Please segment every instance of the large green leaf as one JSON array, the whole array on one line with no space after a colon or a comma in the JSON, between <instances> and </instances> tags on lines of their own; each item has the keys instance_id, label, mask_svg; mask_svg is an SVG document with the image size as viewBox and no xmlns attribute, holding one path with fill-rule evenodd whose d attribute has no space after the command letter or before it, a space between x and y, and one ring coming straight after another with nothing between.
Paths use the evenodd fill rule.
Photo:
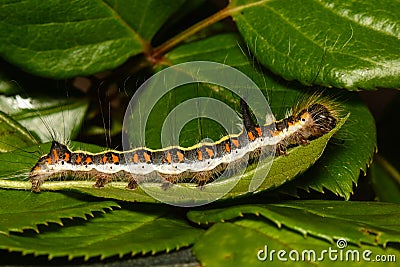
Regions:
<instances>
[{"instance_id":1,"label":"large green leaf","mask_svg":"<svg viewBox=\"0 0 400 267\"><path fill-rule=\"evenodd\" d=\"M110 209L113 207L119 207L118 203L111 201L101 201L90 198L83 199L81 195L65 194L59 194L50 192L46 192L42 194L32 194L31 192L10 190L0 190L0 233L7 234L11 231L17 232L21 232L26 229L32 229L38 232L38 224L58 223L57 224L63 225L61 218L67 218L71 219L75 217L86 219L86 216L94 216L93 212L104 212L104 209Z\"/></svg>"},{"instance_id":2,"label":"large green leaf","mask_svg":"<svg viewBox=\"0 0 400 267\"><path fill-rule=\"evenodd\" d=\"M398 266L396 261L400 256L399 250L391 247L383 248L379 246L364 245L360 246L349 244L342 249L336 244L329 243L317 238L309 236L305 237L285 228L279 229L264 221L253 218L242 219L233 223L218 223L210 228L194 245L193 252L203 266L289 266L332 266L365 266L374 262L373 266ZM386 262L381 262L381 265L376 261L386 259ZM367 251L366 256L366 261L363 257L364 251ZM296 260L296 250L299 257ZM344 244L343 240L340 244Z\"/></svg>"},{"instance_id":3,"label":"large green leaf","mask_svg":"<svg viewBox=\"0 0 400 267\"><path fill-rule=\"evenodd\" d=\"M141 253L154 253L162 251L168 251L191 245L205 230L192 227L183 219L176 215L167 207L144 205L135 204L134 209L127 209L119 210L97 216L86 221L80 221L76 224L66 225L62 228L57 226L47 228L43 228L41 234L32 234L26 233L22 235L0 235L0 248L6 249L10 251L20 251L25 254L32 253L35 255L48 255L49 258L65 256L69 258L82 257L86 259L97 256L104 258L117 255L121 257L127 254L133 255Z\"/></svg>"},{"instance_id":4,"label":"large green leaf","mask_svg":"<svg viewBox=\"0 0 400 267\"><path fill-rule=\"evenodd\" d=\"M241 34L257 59L274 72L289 80L296 79L305 84L318 84L326 86L344 87L348 89L386 87L395 88L400 86L400 56L400 26L400 3L389 0L378 1L315 0L311 1L279 1L235 0L230 3L230 8L236 8L233 17Z\"/></svg>"},{"instance_id":5,"label":"large green leaf","mask_svg":"<svg viewBox=\"0 0 400 267\"><path fill-rule=\"evenodd\" d=\"M331 241L343 238L354 244L360 245L361 243L386 246L388 242L400 242L400 210L397 204L372 202L354 202L332 201L291 201L273 204L265 204L234 206L221 209L217 209L200 211L189 211L188 218L194 222L205 224L230 220L244 216L244 214L252 214L263 217L273 222L279 227L284 226L305 235L310 235Z\"/></svg>"},{"instance_id":6,"label":"large green leaf","mask_svg":"<svg viewBox=\"0 0 400 267\"><path fill-rule=\"evenodd\" d=\"M39 1L35 0L23 1L8 1L2 0L0 4L1 11L0 20L0 55L6 59L27 71L47 77L60 78L92 74L119 66L130 57L146 50L152 37L173 12L182 4L183 0L177 1L89 1Z\"/></svg>"}]
</instances>

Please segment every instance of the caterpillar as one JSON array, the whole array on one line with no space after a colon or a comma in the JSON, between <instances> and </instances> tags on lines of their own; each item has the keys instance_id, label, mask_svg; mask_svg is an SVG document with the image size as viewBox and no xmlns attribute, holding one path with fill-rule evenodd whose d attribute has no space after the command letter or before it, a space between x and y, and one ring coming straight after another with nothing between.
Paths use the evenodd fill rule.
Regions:
<instances>
[{"instance_id":1,"label":"caterpillar","mask_svg":"<svg viewBox=\"0 0 400 267\"><path fill-rule=\"evenodd\" d=\"M155 150L141 147L126 151L118 151L110 150L95 154L84 151L72 151L68 146L53 140L49 153L41 157L30 171L29 176L32 192L40 192L40 187L43 182L52 178L70 176L85 177L95 180L94 187L101 188L115 179L124 179L127 183L126 189L136 189L139 183L155 173L167 183L176 183L187 180L200 186L212 182L218 174L225 170L230 166L240 166L260 157L260 150L265 149L274 149L277 156L286 155L289 148L301 145L307 145L310 141L330 132L336 125L339 117L337 107L329 100L316 96L310 98L308 102L294 107L292 113L282 120L260 126L253 121L249 108L245 101L241 98L240 102L243 127L240 133L223 137L215 143L200 143L194 146L187 148L176 146Z\"/></svg>"}]
</instances>

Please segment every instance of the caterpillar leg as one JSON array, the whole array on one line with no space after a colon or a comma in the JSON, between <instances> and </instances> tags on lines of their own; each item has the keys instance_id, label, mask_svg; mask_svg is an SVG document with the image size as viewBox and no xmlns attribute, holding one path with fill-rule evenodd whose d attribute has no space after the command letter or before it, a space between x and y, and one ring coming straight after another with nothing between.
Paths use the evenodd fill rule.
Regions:
<instances>
[{"instance_id":1,"label":"caterpillar leg","mask_svg":"<svg viewBox=\"0 0 400 267\"><path fill-rule=\"evenodd\" d=\"M286 145L282 143L278 143L276 146L276 155L281 156L286 156L288 155L286 151L287 149Z\"/></svg>"},{"instance_id":2,"label":"caterpillar leg","mask_svg":"<svg viewBox=\"0 0 400 267\"><path fill-rule=\"evenodd\" d=\"M159 174L162 178L162 184L161 186L163 190L166 190L172 186L172 184L175 184L182 180L182 179L184 176L184 174L179 174L175 175L173 174L165 174L159 173Z\"/></svg>"},{"instance_id":3,"label":"caterpillar leg","mask_svg":"<svg viewBox=\"0 0 400 267\"><path fill-rule=\"evenodd\" d=\"M139 175L135 175L126 173L125 176L128 176L128 185L124 188L131 190L133 190L137 189L139 183L145 180L146 178L146 176Z\"/></svg>"},{"instance_id":4,"label":"caterpillar leg","mask_svg":"<svg viewBox=\"0 0 400 267\"><path fill-rule=\"evenodd\" d=\"M45 181L44 180L41 176L30 176L31 188L31 192L39 193L40 192L40 188L41 184Z\"/></svg>"},{"instance_id":5,"label":"caterpillar leg","mask_svg":"<svg viewBox=\"0 0 400 267\"><path fill-rule=\"evenodd\" d=\"M297 134L286 138L280 142L276 145L276 154L278 155L282 155L286 156L288 155L286 151L287 151L288 147L294 146L297 145L307 145L309 144L309 140L301 133L297 133Z\"/></svg>"},{"instance_id":6,"label":"caterpillar leg","mask_svg":"<svg viewBox=\"0 0 400 267\"><path fill-rule=\"evenodd\" d=\"M213 177L216 172L216 170L211 170L209 171L202 171L194 173L193 179L197 184L200 188L201 188L207 184Z\"/></svg>"},{"instance_id":7,"label":"caterpillar leg","mask_svg":"<svg viewBox=\"0 0 400 267\"><path fill-rule=\"evenodd\" d=\"M307 145L309 144L309 140L301 133L298 133L295 135L289 140L291 144Z\"/></svg>"},{"instance_id":8,"label":"caterpillar leg","mask_svg":"<svg viewBox=\"0 0 400 267\"><path fill-rule=\"evenodd\" d=\"M134 178L130 179L129 178L128 184L125 188L130 190L134 190L137 189L138 185L138 184Z\"/></svg>"},{"instance_id":9,"label":"caterpillar leg","mask_svg":"<svg viewBox=\"0 0 400 267\"><path fill-rule=\"evenodd\" d=\"M99 175L96 175L95 185L94 183L93 187L98 188L102 188L108 183L112 180L112 176L109 174L97 174Z\"/></svg>"}]
</instances>

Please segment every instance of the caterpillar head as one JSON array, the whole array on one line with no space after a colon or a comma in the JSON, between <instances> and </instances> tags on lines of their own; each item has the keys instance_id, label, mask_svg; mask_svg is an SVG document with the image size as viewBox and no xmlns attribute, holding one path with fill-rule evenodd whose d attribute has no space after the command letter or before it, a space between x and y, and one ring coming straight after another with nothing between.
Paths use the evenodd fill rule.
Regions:
<instances>
[{"instance_id":1,"label":"caterpillar head","mask_svg":"<svg viewBox=\"0 0 400 267\"><path fill-rule=\"evenodd\" d=\"M307 130L310 136L316 138L330 131L335 127L337 123L337 119L333 115L328 108L321 104L316 103L311 105L306 109L301 112L300 113L297 118L300 122Z\"/></svg>"}]
</instances>

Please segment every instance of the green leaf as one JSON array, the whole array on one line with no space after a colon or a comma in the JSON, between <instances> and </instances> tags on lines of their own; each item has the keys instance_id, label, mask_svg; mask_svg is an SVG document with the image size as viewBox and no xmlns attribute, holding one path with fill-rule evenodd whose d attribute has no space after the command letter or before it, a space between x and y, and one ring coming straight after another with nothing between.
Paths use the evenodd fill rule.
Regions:
<instances>
[{"instance_id":1,"label":"green leaf","mask_svg":"<svg viewBox=\"0 0 400 267\"><path fill-rule=\"evenodd\" d=\"M229 220L245 216L244 214L252 214L266 218L276 224L279 228L283 226L298 232L304 235L310 235L330 241L344 238L353 244L360 245L361 243L386 246L388 242L400 242L400 226L399 222L400 214L400 210L397 204L388 203L368 202L319 201L290 201L273 204L268 204L246 205L229 207L222 209L218 209L199 211L190 211L187 216L191 221L205 224Z\"/></svg>"},{"instance_id":2,"label":"green leaf","mask_svg":"<svg viewBox=\"0 0 400 267\"><path fill-rule=\"evenodd\" d=\"M105 212L104 209L112 209L112 207L119 207L118 203L111 201L99 201L94 199L84 198L78 195L47 192L40 194L33 194L30 192L11 190L0 190L0 233L7 234L11 231L17 232L21 232L26 229L32 229L39 233L37 225L40 224L56 223L62 226L61 218L67 218L72 219L78 217L84 219L88 216L94 217L93 212Z\"/></svg>"},{"instance_id":3,"label":"green leaf","mask_svg":"<svg viewBox=\"0 0 400 267\"><path fill-rule=\"evenodd\" d=\"M32 253L35 255L48 255L49 258L66 256L70 259L77 257L82 257L88 259L99 255L102 259L117 255L121 257L127 254L134 255L140 253L144 254L150 252L154 254L161 251L169 251L191 245L205 230L192 227L183 219L178 216L173 214L172 210L167 207L161 209L160 206L141 205L136 204L134 209L130 210L126 209L114 211L88 220L62 227L55 226L43 229L41 234L33 234L25 233L22 235L9 235L11 236L0 235L0 248L6 249L10 251L20 251L24 254Z\"/></svg>"},{"instance_id":4,"label":"green leaf","mask_svg":"<svg viewBox=\"0 0 400 267\"><path fill-rule=\"evenodd\" d=\"M104 0L105 3L119 16L121 21L125 22L132 30L136 31L140 38L149 43L153 37L158 31L170 18L185 2L187 0L177 0L173 1L163 0L150 0L146 1L136 0Z\"/></svg>"},{"instance_id":5,"label":"green leaf","mask_svg":"<svg viewBox=\"0 0 400 267\"><path fill-rule=\"evenodd\" d=\"M1 11L0 20L0 55L5 59L29 72L43 76L55 78L63 78L81 75L87 75L114 68L122 64L130 57L140 53L147 49L151 38L159 28L180 5L183 1L114 1L59 1L8 1L2 0L0 4Z\"/></svg>"},{"instance_id":6,"label":"green leaf","mask_svg":"<svg viewBox=\"0 0 400 267\"><path fill-rule=\"evenodd\" d=\"M34 145L37 141L23 126L13 119L6 114L0 111L0 152L5 152L14 150L17 148L14 144L25 146L30 146Z\"/></svg>"},{"instance_id":7,"label":"green leaf","mask_svg":"<svg viewBox=\"0 0 400 267\"><path fill-rule=\"evenodd\" d=\"M28 190L30 189L29 182L29 173L40 157L46 153L44 149L50 149L50 144L47 145L36 145L31 147L23 148L18 148L18 146L16 150L14 146L14 151L4 153L0 153L0 160L5 164L0 164L0 188L15 188Z\"/></svg>"},{"instance_id":8,"label":"green leaf","mask_svg":"<svg viewBox=\"0 0 400 267\"><path fill-rule=\"evenodd\" d=\"M233 12L233 18L246 43L260 62L274 72L289 80L295 79L304 84L315 84L345 88L353 90L358 88L371 89L378 87L395 88L400 87L400 64L399 60L400 48L400 29L399 25L400 9L399 3L390 0L380 1L347 1L343 0L299 1L272 1L236 0L231 2L230 8L236 8L237 12Z\"/></svg>"},{"instance_id":9,"label":"green leaf","mask_svg":"<svg viewBox=\"0 0 400 267\"><path fill-rule=\"evenodd\" d=\"M46 97L42 96L22 97L19 95L14 95L8 96L0 95L0 110L6 113L19 123L20 125L14 124L4 124L0 130L5 131L11 130L15 132L29 131L32 134L31 139L38 139L42 142L52 141L55 137L59 140L70 140L76 136L85 117L86 111L90 103L87 98L70 97L66 98L60 98L60 96ZM11 140L3 140L10 146L14 146L14 148L21 148L32 145L32 143L26 144L15 141ZM27 129L21 129L22 124Z\"/></svg>"},{"instance_id":10,"label":"green leaf","mask_svg":"<svg viewBox=\"0 0 400 267\"><path fill-rule=\"evenodd\" d=\"M400 174L387 160L382 157L377 155L375 158L376 160L372 165L369 171L369 176L371 180L373 188L379 201L396 203L400 203Z\"/></svg>"},{"instance_id":11,"label":"green leaf","mask_svg":"<svg viewBox=\"0 0 400 267\"><path fill-rule=\"evenodd\" d=\"M382 263L382 266L397 266L396 260L400 257L400 251L391 247L384 248L365 245L357 246L348 243L345 248L341 249L335 244L331 244L320 239L309 236L305 237L285 228L279 229L266 222L254 218L245 218L233 223L218 223L210 228L195 244L193 248L193 253L203 266L289 266L332 266L337 266L341 264L348 266L364 266L371 263L363 259L362 254L368 249L372 253L366 258L378 265L374 257L381 255L387 259L389 255L394 255L386 262ZM288 259L285 261L279 260L278 253L280 253L280 257ZM292 252L297 250L299 257L296 261L296 252ZM356 258L351 258L353 252ZM257 258L258 252L261 260ZM313 252L315 252L315 258L313 258ZM359 255L359 261L355 255Z\"/></svg>"}]
</instances>

